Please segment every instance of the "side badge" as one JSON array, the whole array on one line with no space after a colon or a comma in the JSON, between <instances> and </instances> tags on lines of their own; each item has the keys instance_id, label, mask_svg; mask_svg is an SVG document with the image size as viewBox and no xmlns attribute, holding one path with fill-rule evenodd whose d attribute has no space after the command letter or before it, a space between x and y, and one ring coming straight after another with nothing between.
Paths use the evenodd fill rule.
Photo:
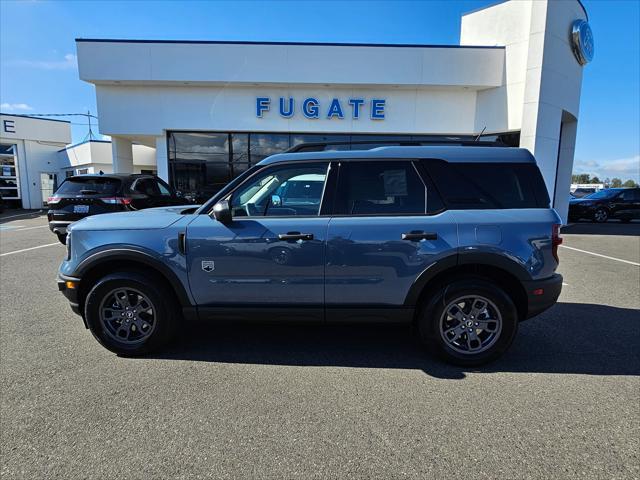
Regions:
<instances>
[{"instance_id":1,"label":"side badge","mask_svg":"<svg viewBox=\"0 0 640 480\"><path fill-rule=\"evenodd\" d=\"M207 260L209 261L203 261L201 262L201 266L202 270L209 273L215 270L215 262L211 260Z\"/></svg>"}]
</instances>

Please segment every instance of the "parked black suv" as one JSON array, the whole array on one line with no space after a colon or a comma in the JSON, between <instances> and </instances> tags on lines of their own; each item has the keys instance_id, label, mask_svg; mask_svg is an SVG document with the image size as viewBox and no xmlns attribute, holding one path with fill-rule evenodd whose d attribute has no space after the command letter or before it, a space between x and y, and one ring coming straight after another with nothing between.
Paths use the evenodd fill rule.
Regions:
<instances>
[{"instance_id":1,"label":"parked black suv","mask_svg":"<svg viewBox=\"0 0 640 480\"><path fill-rule=\"evenodd\" d=\"M596 192L581 198L570 200L568 216L570 222L585 218L600 223L606 222L609 218L616 218L628 223L632 218L640 218L640 188L611 188Z\"/></svg>"},{"instance_id":2,"label":"parked black suv","mask_svg":"<svg viewBox=\"0 0 640 480\"><path fill-rule=\"evenodd\" d=\"M141 174L97 174L75 176L69 177L62 183L53 196L48 199L49 210L47 215L50 230L57 235L62 244L66 242L67 226L71 223L91 215L99 214L187 204L187 200L178 196L170 186L156 176Z\"/></svg>"}]
</instances>

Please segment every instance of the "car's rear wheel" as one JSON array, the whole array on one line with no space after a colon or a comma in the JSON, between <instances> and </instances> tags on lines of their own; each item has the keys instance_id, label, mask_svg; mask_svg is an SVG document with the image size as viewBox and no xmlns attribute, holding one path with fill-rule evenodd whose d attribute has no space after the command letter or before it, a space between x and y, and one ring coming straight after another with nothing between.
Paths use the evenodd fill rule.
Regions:
<instances>
[{"instance_id":1,"label":"car's rear wheel","mask_svg":"<svg viewBox=\"0 0 640 480\"><path fill-rule=\"evenodd\" d=\"M94 337L106 348L118 354L131 356L142 355L158 349L168 342L172 335L179 313L172 294L165 285L153 278L137 272L119 272L103 277L93 286L87 296L85 304L85 318Z\"/></svg>"},{"instance_id":2,"label":"car's rear wheel","mask_svg":"<svg viewBox=\"0 0 640 480\"><path fill-rule=\"evenodd\" d=\"M607 221L609 217L609 213L606 209L602 208L598 208L594 213L593 218L595 222L599 223L603 223Z\"/></svg>"},{"instance_id":3,"label":"car's rear wheel","mask_svg":"<svg viewBox=\"0 0 640 480\"><path fill-rule=\"evenodd\" d=\"M516 308L512 300L502 289L483 279L477 278L467 278L443 286L433 296L428 299L419 313L418 328L423 341L429 349L437 354L447 362L463 366L478 366L494 360L503 354L510 346L517 331L518 320Z\"/></svg>"}]
</instances>

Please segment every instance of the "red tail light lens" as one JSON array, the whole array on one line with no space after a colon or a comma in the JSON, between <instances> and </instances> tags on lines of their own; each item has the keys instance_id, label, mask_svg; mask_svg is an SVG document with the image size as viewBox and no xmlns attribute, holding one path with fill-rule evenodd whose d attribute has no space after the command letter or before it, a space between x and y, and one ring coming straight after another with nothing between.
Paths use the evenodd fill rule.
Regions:
<instances>
[{"instance_id":1,"label":"red tail light lens","mask_svg":"<svg viewBox=\"0 0 640 480\"><path fill-rule=\"evenodd\" d=\"M52 197L48 197L47 203L50 205L56 204L59 203L61 199L59 197L53 196Z\"/></svg>"},{"instance_id":2,"label":"red tail light lens","mask_svg":"<svg viewBox=\"0 0 640 480\"><path fill-rule=\"evenodd\" d=\"M558 249L559 245L561 245L563 240L560 236L560 230L561 224L554 224L552 227L552 252L555 259L559 263Z\"/></svg>"},{"instance_id":3,"label":"red tail light lens","mask_svg":"<svg viewBox=\"0 0 640 480\"><path fill-rule=\"evenodd\" d=\"M125 197L107 197L105 198L101 198L100 200L104 203L114 205L120 204L123 205L130 205L131 203L131 198Z\"/></svg>"}]
</instances>

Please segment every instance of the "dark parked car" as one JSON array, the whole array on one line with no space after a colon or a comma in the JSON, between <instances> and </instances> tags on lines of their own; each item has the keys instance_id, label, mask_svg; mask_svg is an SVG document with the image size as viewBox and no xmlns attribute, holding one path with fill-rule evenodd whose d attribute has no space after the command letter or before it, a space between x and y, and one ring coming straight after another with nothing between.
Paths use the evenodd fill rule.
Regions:
<instances>
[{"instance_id":1,"label":"dark parked car","mask_svg":"<svg viewBox=\"0 0 640 480\"><path fill-rule=\"evenodd\" d=\"M606 222L609 218L616 218L628 223L632 218L640 218L640 188L610 188L594 193L582 198L570 200L568 216L570 221L576 221L582 218L588 219L600 223Z\"/></svg>"},{"instance_id":2,"label":"dark parked car","mask_svg":"<svg viewBox=\"0 0 640 480\"><path fill-rule=\"evenodd\" d=\"M156 207L164 207L188 204L187 200L176 195L175 191L164 181L153 175L137 174L97 174L75 176L69 177L62 183L53 196L48 199L48 218L50 230L57 235L61 242L65 244L68 225L85 217L98 214L137 210Z\"/></svg>"}]
</instances>

